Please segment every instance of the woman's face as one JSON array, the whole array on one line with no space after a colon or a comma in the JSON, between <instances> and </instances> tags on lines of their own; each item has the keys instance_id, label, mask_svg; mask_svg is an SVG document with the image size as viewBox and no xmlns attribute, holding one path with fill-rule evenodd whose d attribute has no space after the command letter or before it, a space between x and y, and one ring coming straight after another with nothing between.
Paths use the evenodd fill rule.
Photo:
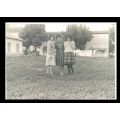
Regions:
<instances>
[{"instance_id":1,"label":"woman's face","mask_svg":"<svg viewBox=\"0 0 120 120\"><path fill-rule=\"evenodd\" d=\"M51 35L50 40L54 40L54 36L52 36Z\"/></svg>"},{"instance_id":2,"label":"woman's face","mask_svg":"<svg viewBox=\"0 0 120 120\"><path fill-rule=\"evenodd\" d=\"M61 37L59 37L56 39L60 42L61 41Z\"/></svg>"},{"instance_id":3,"label":"woman's face","mask_svg":"<svg viewBox=\"0 0 120 120\"><path fill-rule=\"evenodd\" d=\"M71 40L69 36L67 39L67 41L70 41Z\"/></svg>"}]
</instances>

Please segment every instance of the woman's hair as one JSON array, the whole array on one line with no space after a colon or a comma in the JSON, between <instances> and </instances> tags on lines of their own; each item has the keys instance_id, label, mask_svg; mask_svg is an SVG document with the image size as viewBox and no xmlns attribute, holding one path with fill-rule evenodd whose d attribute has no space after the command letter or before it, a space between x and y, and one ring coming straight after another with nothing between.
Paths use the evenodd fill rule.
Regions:
<instances>
[{"instance_id":1,"label":"woman's hair","mask_svg":"<svg viewBox=\"0 0 120 120\"><path fill-rule=\"evenodd\" d=\"M55 36L57 37L55 38L61 38L61 35L59 34Z\"/></svg>"},{"instance_id":2,"label":"woman's hair","mask_svg":"<svg viewBox=\"0 0 120 120\"><path fill-rule=\"evenodd\" d=\"M71 35L67 35L66 39L66 41L69 37L71 41L72 40L72 36Z\"/></svg>"},{"instance_id":3,"label":"woman's hair","mask_svg":"<svg viewBox=\"0 0 120 120\"><path fill-rule=\"evenodd\" d=\"M55 38L55 36L53 35L49 35L48 39L49 37L49 41L52 36Z\"/></svg>"}]
</instances>

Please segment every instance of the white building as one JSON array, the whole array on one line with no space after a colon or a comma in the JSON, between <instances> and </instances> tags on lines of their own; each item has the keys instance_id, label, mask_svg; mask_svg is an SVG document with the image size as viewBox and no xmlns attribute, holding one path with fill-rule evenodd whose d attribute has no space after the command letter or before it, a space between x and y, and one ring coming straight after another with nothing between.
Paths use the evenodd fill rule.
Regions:
<instances>
[{"instance_id":1,"label":"white building","mask_svg":"<svg viewBox=\"0 0 120 120\"><path fill-rule=\"evenodd\" d=\"M93 35L92 33L93 37L92 40L86 44L86 48L88 49L92 48L97 50L96 51L95 53L97 53L93 56L99 56L108 57L109 53L109 32L107 31L95 31L94 33L93 31Z\"/></svg>"},{"instance_id":2,"label":"white building","mask_svg":"<svg viewBox=\"0 0 120 120\"><path fill-rule=\"evenodd\" d=\"M6 51L6 56L19 56L23 54L23 48L22 44L23 40L18 37L14 35L11 34L13 33L8 33L7 31L6 35L5 40L6 38L6 47L5 45Z\"/></svg>"}]
</instances>

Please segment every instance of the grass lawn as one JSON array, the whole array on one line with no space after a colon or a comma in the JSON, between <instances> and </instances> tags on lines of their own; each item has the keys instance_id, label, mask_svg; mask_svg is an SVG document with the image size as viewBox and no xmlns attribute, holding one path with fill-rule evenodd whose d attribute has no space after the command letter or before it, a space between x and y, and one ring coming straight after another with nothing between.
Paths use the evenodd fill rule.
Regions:
<instances>
[{"instance_id":1,"label":"grass lawn","mask_svg":"<svg viewBox=\"0 0 120 120\"><path fill-rule=\"evenodd\" d=\"M110 59L111 58L98 58L76 57L76 64L74 65L75 73L72 75L68 75L67 68L65 65L64 72L64 76L60 76L59 74L58 67L55 66L53 70L54 75L52 76L47 74L46 72L45 61L45 57L41 56L23 56L21 57L12 57L6 58L6 90L7 94L6 95L6 99L115 99L115 75L114 73L115 69L114 62L115 62L114 58Z\"/></svg>"}]
</instances>

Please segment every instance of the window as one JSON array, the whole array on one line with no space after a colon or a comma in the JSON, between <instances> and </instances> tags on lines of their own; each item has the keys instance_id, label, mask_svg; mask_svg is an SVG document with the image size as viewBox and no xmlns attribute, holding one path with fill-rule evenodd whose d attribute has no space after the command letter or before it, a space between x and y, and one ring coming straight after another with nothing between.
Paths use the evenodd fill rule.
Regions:
<instances>
[{"instance_id":1,"label":"window","mask_svg":"<svg viewBox=\"0 0 120 120\"><path fill-rule=\"evenodd\" d=\"M17 44L16 47L16 52L19 53L19 44Z\"/></svg>"},{"instance_id":2,"label":"window","mask_svg":"<svg viewBox=\"0 0 120 120\"><path fill-rule=\"evenodd\" d=\"M9 54L11 51L11 43L8 43L8 48L7 49Z\"/></svg>"}]
</instances>

